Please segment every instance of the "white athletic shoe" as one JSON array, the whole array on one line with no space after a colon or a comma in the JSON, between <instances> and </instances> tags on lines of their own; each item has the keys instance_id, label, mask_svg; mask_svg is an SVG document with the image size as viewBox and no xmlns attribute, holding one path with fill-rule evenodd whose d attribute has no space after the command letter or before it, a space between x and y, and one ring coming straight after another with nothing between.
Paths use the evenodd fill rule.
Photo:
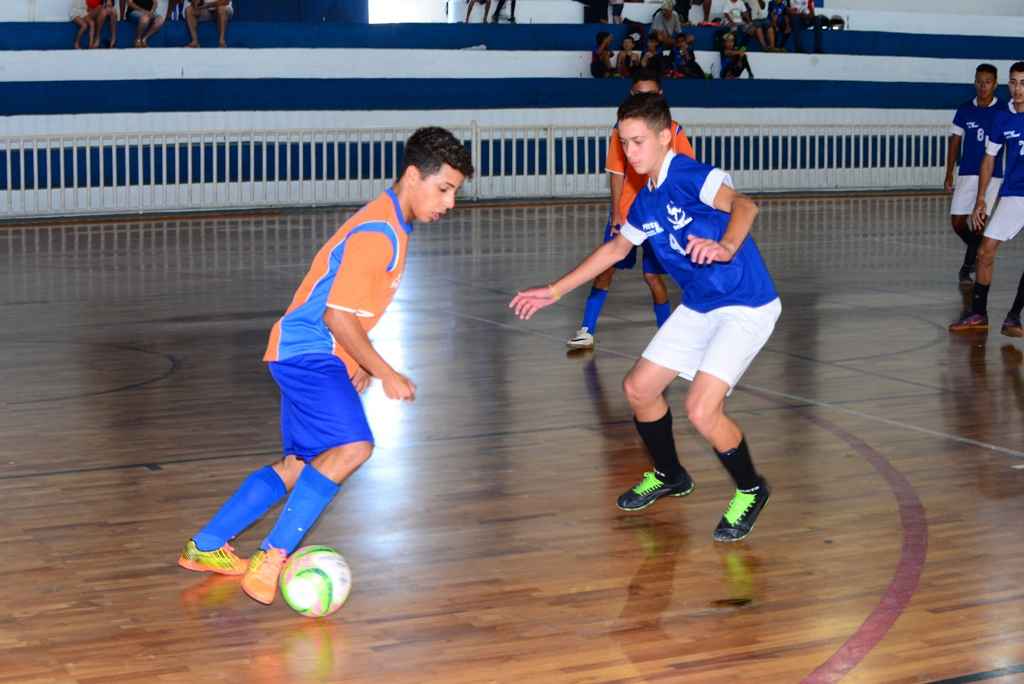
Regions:
<instances>
[{"instance_id":1,"label":"white athletic shoe","mask_svg":"<svg viewBox=\"0 0 1024 684\"><path fill-rule=\"evenodd\" d=\"M589 332L587 327L581 327L566 343L568 347L575 348L593 348L595 343L594 336Z\"/></svg>"}]
</instances>

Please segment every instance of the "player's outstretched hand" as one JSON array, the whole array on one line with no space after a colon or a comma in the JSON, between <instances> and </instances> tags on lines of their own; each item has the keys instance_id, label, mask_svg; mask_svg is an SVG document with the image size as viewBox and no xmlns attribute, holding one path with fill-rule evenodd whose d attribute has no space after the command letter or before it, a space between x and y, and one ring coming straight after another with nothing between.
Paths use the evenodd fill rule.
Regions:
<instances>
[{"instance_id":1,"label":"player's outstretched hand","mask_svg":"<svg viewBox=\"0 0 1024 684\"><path fill-rule=\"evenodd\" d=\"M382 378L383 390L388 398L394 400L415 401L416 386L410 379L399 373L396 372L392 375Z\"/></svg>"},{"instance_id":2,"label":"player's outstretched hand","mask_svg":"<svg viewBox=\"0 0 1024 684\"><path fill-rule=\"evenodd\" d=\"M690 257L693 263L700 264L708 264L714 262L726 262L732 259L733 255L732 251L720 242L690 235L686 246L683 253Z\"/></svg>"},{"instance_id":3,"label":"player's outstretched hand","mask_svg":"<svg viewBox=\"0 0 1024 684\"><path fill-rule=\"evenodd\" d=\"M979 232L983 230L987 222L988 218L986 207L984 203L978 203L972 213L971 217L974 231Z\"/></svg>"},{"instance_id":4,"label":"player's outstretched hand","mask_svg":"<svg viewBox=\"0 0 1024 684\"><path fill-rule=\"evenodd\" d=\"M508 306L514 310L516 316L523 320L528 320L533 314L557 301L556 294L550 286L532 288L518 292Z\"/></svg>"},{"instance_id":5,"label":"player's outstretched hand","mask_svg":"<svg viewBox=\"0 0 1024 684\"><path fill-rule=\"evenodd\" d=\"M363 394L369 386L372 378L368 372L360 366L350 379L358 394Z\"/></svg>"}]
</instances>

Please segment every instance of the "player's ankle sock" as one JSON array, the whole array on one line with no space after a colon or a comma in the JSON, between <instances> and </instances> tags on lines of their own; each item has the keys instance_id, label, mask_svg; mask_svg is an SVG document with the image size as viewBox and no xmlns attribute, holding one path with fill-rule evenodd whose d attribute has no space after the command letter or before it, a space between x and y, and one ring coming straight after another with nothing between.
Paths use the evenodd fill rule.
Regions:
<instances>
[{"instance_id":1,"label":"player's ankle sock","mask_svg":"<svg viewBox=\"0 0 1024 684\"><path fill-rule=\"evenodd\" d=\"M594 334L599 316L608 293L608 291L592 287L585 304L583 320L581 326L587 328L590 333Z\"/></svg>"},{"instance_id":2,"label":"player's ankle sock","mask_svg":"<svg viewBox=\"0 0 1024 684\"><path fill-rule=\"evenodd\" d=\"M634 417L634 421L641 438L648 450L654 463L655 469L665 482L677 482L685 476L685 471L680 464L677 455L672 427L672 419L671 410L668 410L662 418L651 422L641 422Z\"/></svg>"},{"instance_id":3,"label":"player's ankle sock","mask_svg":"<svg viewBox=\"0 0 1024 684\"><path fill-rule=\"evenodd\" d=\"M265 466L249 475L232 496L222 506L212 519L193 539L200 551L210 551L218 549L261 517L287 493L286 487L272 466Z\"/></svg>"},{"instance_id":4,"label":"player's ankle sock","mask_svg":"<svg viewBox=\"0 0 1024 684\"><path fill-rule=\"evenodd\" d=\"M975 314L987 315L987 299L990 286L976 282L973 288L972 293L971 312Z\"/></svg>"},{"instance_id":5,"label":"player's ankle sock","mask_svg":"<svg viewBox=\"0 0 1024 684\"><path fill-rule=\"evenodd\" d=\"M737 489L748 490L755 488L759 485L759 478L752 462L745 438L742 438L738 446L725 452L716 452L717 456L736 484Z\"/></svg>"},{"instance_id":6,"label":"player's ankle sock","mask_svg":"<svg viewBox=\"0 0 1024 684\"><path fill-rule=\"evenodd\" d=\"M669 301L664 303L654 303L653 307L656 319L657 327L661 327L671 314L671 305Z\"/></svg>"},{"instance_id":7,"label":"player's ankle sock","mask_svg":"<svg viewBox=\"0 0 1024 684\"><path fill-rule=\"evenodd\" d=\"M1020 280L1018 284L1017 292L1009 313L1009 316L1013 318L1020 318L1022 310L1024 307L1024 273L1022 273Z\"/></svg>"},{"instance_id":8,"label":"player's ankle sock","mask_svg":"<svg viewBox=\"0 0 1024 684\"><path fill-rule=\"evenodd\" d=\"M259 548L266 550L271 546L284 550L286 554L291 554L303 538L338 492L340 487L321 473L311 464L306 464L275 525Z\"/></svg>"}]
</instances>

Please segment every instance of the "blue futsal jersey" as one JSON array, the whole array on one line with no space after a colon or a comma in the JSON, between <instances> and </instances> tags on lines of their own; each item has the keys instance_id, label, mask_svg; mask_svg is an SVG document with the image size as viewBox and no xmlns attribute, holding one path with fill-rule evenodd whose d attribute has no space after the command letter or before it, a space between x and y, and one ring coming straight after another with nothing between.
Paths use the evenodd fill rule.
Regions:
<instances>
[{"instance_id":1,"label":"blue futsal jersey","mask_svg":"<svg viewBox=\"0 0 1024 684\"><path fill-rule=\"evenodd\" d=\"M1011 102L1005 107L1000 107L992 121L988 133L987 154L995 155L1005 148L1006 164L1004 179L999 192L999 197L1024 197L1024 113L1016 113ZM1000 166L997 159L996 167Z\"/></svg>"},{"instance_id":2,"label":"blue futsal jersey","mask_svg":"<svg viewBox=\"0 0 1024 684\"><path fill-rule=\"evenodd\" d=\"M976 98L963 104L956 110L951 129L951 134L962 136L962 148L958 176L974 176L979 174L981 161L985 153L985 142L993 120L997 113L1005 109L1005 105L1000 107L998 98L994 98L989 107L978 107ZM993 178L1003 178L1002 158L1000 154L996 159Z\"/></svg>"},{"instance_id":3,"label":"blue futsal jersey","mask_svg":"<svg viewBox=\"0 0 1024 684\"><path fill-rule=\"evenodd\" d=\"M771 302L778 297L771 277L753 239L748 235L730 261L698 265L683 253L690 235L718 241L724 236L731 216L713 207L715 197L723 183L732 188L731 178L721 170L686 157L668 152L655 186L653 178L639 194L629 212L627 224L621 227L621 234L636 246L646 242L654 251L662 265L683 290L682 304L689 308L704 313L726 306L758 307Z\"/></svg>"}]
</instances>

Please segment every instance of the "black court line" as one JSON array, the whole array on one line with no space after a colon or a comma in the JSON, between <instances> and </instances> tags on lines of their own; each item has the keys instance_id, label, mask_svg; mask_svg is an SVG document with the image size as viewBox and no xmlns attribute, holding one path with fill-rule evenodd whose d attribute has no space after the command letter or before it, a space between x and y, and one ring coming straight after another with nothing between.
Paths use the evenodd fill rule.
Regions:
<instances>
[{"instance_id":1,"label":"black court line","mask_svg":"<svg viewBox=\"0 0 1024 684\"><path fill-rule=\"evenodd\" d=\"M927 684L965 684L999 678L1010 675L1024 673L1024 664L1019 664L997 669L974 673L946 679L932 681Z\"/></svg>"}]
</instances>

